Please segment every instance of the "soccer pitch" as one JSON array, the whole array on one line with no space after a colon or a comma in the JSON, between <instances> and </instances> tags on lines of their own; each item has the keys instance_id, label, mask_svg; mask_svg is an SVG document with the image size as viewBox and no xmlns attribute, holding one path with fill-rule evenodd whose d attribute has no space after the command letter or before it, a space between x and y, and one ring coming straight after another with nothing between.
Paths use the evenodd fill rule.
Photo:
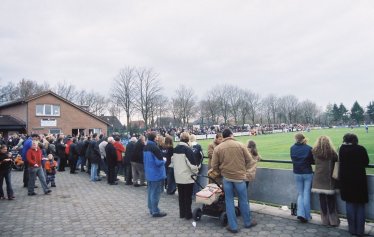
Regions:
<instances>
[{"instance_id":1,"label":"soccer pitch","mask_svg":"<svg viewBox=\"0 0 374 237\"><path fill-rule=\"evenodd\" d=\"M267 160L281 160L290 161L290 148L294 143L294 136L297 132L291 132L287 133L283 133L252 136L235 137L235 139L246 145L250 139L256 142L258 151L262 159ZM325 135L330 137L336 149L341 145L344 134L349 133L353 133L357 135L359 140L359 144L365 147L369 153L370 164L374 164L374 127L369 127L369 133L366 133L364 126L359 128L334 128L328 129L312 130L309 132L303 132L308 144L313 147L318 137L322 135ZM290 164L259 162L258 165L260 167L275 168L292 169L292 165ZM207 150L208 144L212 143L212 139L207 140L199 140L198 142L202 147L205 155L207 155ZM374 168L367 168L368 173L374 174Z\"/></svg>"}]
</instances>

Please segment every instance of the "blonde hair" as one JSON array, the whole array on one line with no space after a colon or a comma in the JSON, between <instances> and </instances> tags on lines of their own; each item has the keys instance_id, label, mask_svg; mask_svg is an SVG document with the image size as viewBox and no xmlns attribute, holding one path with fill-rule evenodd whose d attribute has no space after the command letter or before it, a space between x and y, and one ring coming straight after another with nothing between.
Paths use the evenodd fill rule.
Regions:
<instances>
[{"instance_id":1,"label":"blonde hair","mask_svg":"<svg viewBox=\"0 0 374 237\"><path fill-rule=\"evenodd\" d=\"M191 134L189 138L189 141L192 142L196 142L196 136L193 134Z\"/></svg>"},{"instance_id":2,"label":"blonde hair","mask_svg":"<svg viewBox=\"0 0 374 237\"><path fill-rule=\"evenodd\" d=\"M184 132L180 134L180 141L188 143L190 138L190 136L188 132Z\"/></svg>"},{"instance_id":3,"label":"blonde hair","mask_svg":"<svg viewBox=\"0 0 374 237\"><path fill-rule=\"evenodd\" d=\"M305 137L302 133L298 133L295 135L295 139L297 143L302 144L306 144L307 142L306 138Z\"/></svg>"},{"instance_id":4,"label":"blonde hair","mask_svg":"<svg viewBox=\"0 0 374 237\"><path fill-rule=\"evenodd\" d=\"M314 155L320 158L327 159L331 158L336 152L334 147L332 143L330 138L326 136L320 136L317 140L312 150L313 155Z\"/></svg>"}]
</instances>

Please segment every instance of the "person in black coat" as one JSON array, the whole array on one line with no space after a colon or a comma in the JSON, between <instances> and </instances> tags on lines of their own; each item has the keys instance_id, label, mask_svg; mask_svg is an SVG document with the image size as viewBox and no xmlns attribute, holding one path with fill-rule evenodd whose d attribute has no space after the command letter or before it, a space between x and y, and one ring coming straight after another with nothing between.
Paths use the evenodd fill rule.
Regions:
<instances>
[{"instance_id":1,"label":"person in black coat","mask_svg":"<svg viewBox=\"0 0 374 237\"><path fill-rule=\"evenodd\" d=\"M131 158L131 163L132 171L134 186L137 187L144 185L145 185L145 174L144 169L143 152L145 144L145 137L141 135L135 145L134 154ZM140 184L138 183L140 180Z\"/></svg>"},{"instance_id":2,"label":"person in black coat","mask_svg":"<svg viewBox=\"0 0 374 237\"><path fill-rule=\"evenodd\" d=\"M114 143L114 139L113 137L109 137L108 139L108 143L105 147L105 150L108 167L108 176L107 180L108 184L112 185L116 185L118 184L115 179L115 168L117 161L117 154L116 149L113 144Z\"/></svg>"},{"instance_id":3,"label":"person in black coat","mask_svg":"<svg viewBox=\"0 0 374 237\"><path fill-rule=\"evenodd\" d=\"M340 189L341 199L346 202L346 209L349 231L353 235L363 236L365 229L365 205L368 201L368 192L366 172L365 168L369 163L368 153L363 146L358 145L358 137L354 134L348 133L343 136L343 143L339 150L339 155L340 167L339 171Z\"/></svg>"},{"instance_id":4,"label":"person in black coat","mask_svg":"<svg viewBox=\"0 0 374 237\"><path fill-rule=\"evenodd\" d=\"M67 163L67 161L65 153L65 149L66 145L63 142L63 137L59 137L57 141L55 147L56 145L56 153L58 157L58 171L60 172L65 171L65 167Z\"/></svg>"},{"instance_id":5,"label":"person in black coat","mask_svg":"<svg viewBox=\"0 0 374 237\"><path fill-rule=\"evenodd\" d=\"M123 160L125 169L125 181L126 181L125 185L131 185L133 184L132 179L132 173L131 160L134 154L135 149L135 145L137 141L138 140L134 137L132 137L126 147L125 155Z\"/></svg>"},{"instance_id":6,"label":"person in black coat","mask_svg":"<svg viewBox=\"0 0 374 237\"><path fill-rule=\"evenodd\" d=\"M75 174L76 167L78 159L78 155L77 140L76 138L73 138L72 143L70 146L69 154L69 158L70 172L71 174Z\"/></svg>"},{"instance_id":7,"label":"person in black coat","mask_svg":"<svg viewBox=\"0 0 374 237\"><path fill-rule=\"evenodd\" d=\"M99 181L101 180L99 176L98 171L99 164L101 160L101 156L98 144L98 138L96 133L94 133L87 149L86 154L89 158L89 160L91 164L91 172L90 170L91 181Z\"/></svg>"}]
</instances>

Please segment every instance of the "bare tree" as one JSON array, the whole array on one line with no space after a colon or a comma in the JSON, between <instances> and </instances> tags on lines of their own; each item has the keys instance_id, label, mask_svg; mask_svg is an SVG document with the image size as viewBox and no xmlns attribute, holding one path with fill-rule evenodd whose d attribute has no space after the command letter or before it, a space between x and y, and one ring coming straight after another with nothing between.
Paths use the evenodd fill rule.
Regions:
<instances>
[{"instance_id":1,"label":"bare tree","mask_svg":"<svg viewBox=\"0 0 374 237\"><path fill-rule=\"evenodd\" d=\"M225 85L221 86L217 86L215 90L216 96L217 94L217 99L220 107L220 111L222 115L224 120L224 124L227 125L229 117L230 110L230 106L229 99L231 96L227 88L229 87L228 85Z\"/></svg>"},{"instance_id":2,"label":"bare tree","mask_svg":"<svg viewBox=\"0 0 374 237\"><path fill-rule=\"evenodd\" d=\"M151 69L143 68L136 71L137 78L136 89L137 94L136 103L136 107L141 114L144 120L146 128L148 128L151 119L150 114L151 116L152 105L154 105L154 101L161 91L162 88L158 79L158 75Z\"/></svg>"},{"instance_id":3,"label":"bare tree","mask_svg":"<svg viewBox=\"0 0 374 237\"><path fill-rule=\"evenodd\" d=\"M75 86L71 84L66 82L67 81L62 81L64 82L59 82L54 90L55 93L64 98L70 101L75 101L76 98L78 94L78 92L75 87Z\"/></svg>"},{"instance_id":4,"label":"bare tree","mask_svg":"<svg viewBox=\"0 0 374 237\"><path fill-rule=\"evenodd\" d=\"M234 119L236 125L237 123L238 125L238 119L240 110L240 106L242 102L242 100L243 94L241 89L240 89L236 86L228 86L227 89L227 91L231 96L228 97L229 107L230 105L230 111Z\"/></svg>"},{"instance_id":5,"label":"bare tree","mask_svg":"<svg viewBox=\"0 0 374 237\"><path fill-rule=\"evenodd\" d=\"M184 126L188 125L190 118L191 118L195 115L194 111L195 113L194 107L196 103L194 92L192 88L188 88L183 85L182 84L175 92L176 96L177 97L173 98L174 104L174 105L178 107L176 110L179 117L181 119Z\"/></svg>"},{"instance_id":6,"label":"bare tree","mask_svg":"<svg viewBox=\"0 0 374 237\"><path fill-rule=\"evenodd\" d=\"M276 96L272 94L270 94L270 95L263 99L262 101L262 105L264 108L264 112L267 118L268 125L269 124L275 124L276 122L276 117L278 102L278 100Z\"/></svg>"},{"instance_id":7,"label":"bare tree","mask_svg":"<svg viewBox=\"0 0 374 237\"><path fill-rule=\"evenodd\" d=\"M159 121L158 126L161 127L163 126L162 121L162 116L166 114L168 112L169 100L166 96L162 95L158 95L160 96L156 97L155 104L155 111L154 111L157 115L158 116L158 120L156 121Z\"/></svg>"},{"instance_id":8,"label":"bare tree","mask_svg":"<svg viewBox=\"0 0 374 237\"><path fill-rule=\"evenodd\" d=\"M119 74L116 77L112 86L112 96L116 101L124 110L126 115L127 127L130 125L130 120L134 110L135 97L136 77L137 76L135 67L127 67L120 70Z\"/></svg>"},{"instance_id":9,"label":"bare tree","mask_svg":"<svg viewBox=\"0 0 374 237\"><path fill-rule=\"evenodd\" d=\"M314 103L308 100L307 100L300 103L300 112L301 122L308 124L313 123L317 117L317 116L320 112L317 105Z\"/></svg>"},{"instance_id":10,"label":"bare tree","mask_svg":"<svg viewBox=\"0 0 374 237\"><path fill-rule=\"evenodd\" d=\"M249 113L251 116L252 125L253 124L255 124L255 121L256 115L260 106L261 106L261 100L259 94L252 92L248 90L249 91L245 91L245 97L244 95L245 100L248 104L248 107Z\"/></svg>"},{"instance_id":11,"label":"bare tree","mask_svg":"<svg viewBox=\"0 0 374 237\"><path fill-rule=\"evenodd\" d=\"M205 109L206 107L208 117L212 124L218 124L219 120L220 110L220 105L217 97L215 94L215 90L213 89L207 93L208 95L206 100L205 101Z\"/></svg>"},{"instance_id":12,"label":"bare tree","mask_svg":"<svg viewBox=\"0 0 374 237\"><path fill-rule=\"evenodd\" d=\"M92 91L88 93L82 90L82 91L78 93L77 100L77 102L81 105L87 106L87 110L92 113L98 116L102 115L106 111L109 100L103 96L97 93Z\"/></svg>"},{"instance_id":13,"label":"bare tree","mask_svg":"<svg viewBox=\"0 0 374 237\"><path fill-rule=\"evenodd\" d=\"M283 107L282 108L285 116L289 124L291 124L294 122L296 122L296 119L298 108L299 103L297 98L293 95L288 95L281 98L281 99Z\"/></svg>"}]
</instances>

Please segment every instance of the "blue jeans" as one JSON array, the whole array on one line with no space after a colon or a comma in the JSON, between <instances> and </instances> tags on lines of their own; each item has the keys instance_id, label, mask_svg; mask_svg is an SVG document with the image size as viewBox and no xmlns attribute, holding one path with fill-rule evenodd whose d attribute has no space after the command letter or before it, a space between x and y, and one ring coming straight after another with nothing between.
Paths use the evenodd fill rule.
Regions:
<instances>
[{"instance_id":1,"label":"blue jeans","mask_svg":"<svg viewBox=\"0 0 374 237\"><path fill-rule=\"evenodd\" d=\"M364 235L365 229L365 203L354 203L346 202L346 209L348 224L349 232L354 235Z\"/></svg>"},{"instance_id":2,"label":"blue jeans","mask_svg":"<svg viewBox=\"0 0 374 237\"><path fill-rule=\"evenodd\" d=\"M11 170L3 170L5 171L0 171L0 197L6 197L4 196L3 187L3 181L5 177L5 180L7 188L7 192L8 198L13 196L14 195L11 183Z\"/></svg>"},{"instance_id":3,"label":"blue jeans","mask_svg":"<svg viewBox=\"0 0 374 237\"><path fill-rule=\"evenodd\" d=\"M234 202L234 191L235 189L238 196L240 212L243 218L244 225L246 226L250 226L251 222L250 209L248 202L247 191L246 183L244 181L240 182L233 182L226 180L228 179L223 178L223 185L225 194L226 210L228 222L230 229L234 230L238 230L238 226L236 218Z\"/></svg>"},{"instance_id":4,"label":"blue jeans","mask_svg":"<svg viewBox=\"0 0 374 237\"><path fill-rule=\"evenodd\" d=\"M80 165L81 170L85 168L84 167L86 164L86 160L84 156L79 156L77 164L77 168L80 164L81 166Z\"/></svg>"},{"instance_id":5,"label":"blue jeans","mask_svg":"<svg viewBox=\"0 0 374 237\"><path fill-rule=\"evenodd\" d=\"M160 196L163 190L163 180L159 181L147 181L148 203L148 207L151 215L158 214L160 213L160 208L159 210L158 205L160 198Z\"/></svg>"},{"instance_id":6,"label":"blue jeans","mask_svg":"<svg viewBox=\"0 0 374 237\"><path fill-rule=\"evenodd\" d=\"M39 179L39 180L45 194L49 190L46 183L46 179L44 174L44 170L40 167L30 167L28 168L29 172L29 178L28 189L28 193L34 193L35 183L36 175Z\"/></svg>"},{"instance_id":7,"label":"blue jeans","mask_svg":"<svg viewBox=\"0 0 374 237\"><path fill-rule=\"evenodd\" d=\"M309 220L311 219L310 211L311 207L310 201L311 193L311 188L312 184L313 174L294 174L297 189L298 193L297 206L297 215L306 219Z\"/></svg>"},{"instance_id":8,"label":"blue jeans","mask_svg":"<svg viewBox=\"0 0 374 237\"><path fill-rule=\"evenodd\" d=\"M97 181L99 178L97 174L98 166L98 164L96 163L91 163L91 168L90 177L91 181Z\"/></svg>"},{"instance_id":9,"label":"blue jeans","mask_svg":"<svg viewBox=\"0 0 374 237\"><path fill-rule=\"evenodd\" d=\"M167 194L174 194L174 193L176 190L176 184L174 174L174 169L172 168L167 168Z\"/></svg>"}]
</instances>

